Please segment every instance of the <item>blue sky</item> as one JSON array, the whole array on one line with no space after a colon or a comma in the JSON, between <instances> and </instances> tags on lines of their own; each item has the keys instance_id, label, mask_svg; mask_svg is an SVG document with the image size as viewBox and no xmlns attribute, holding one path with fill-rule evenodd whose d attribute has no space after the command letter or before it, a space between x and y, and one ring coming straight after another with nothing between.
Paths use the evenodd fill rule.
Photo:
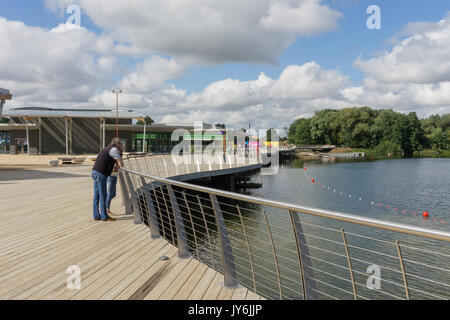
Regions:
<instances>
[{"instance_id":1,"label":"blue sky","mask_svg":"<svg viewBox=\"0 0 450 320\"><path fill-rule=\"evenodd\" d=\"M279 18L270 29L253 30L246 25L245 17L240 20L220 1L170 1L184 7L167 8L155 1L139 2L146 8L127 6L121 1L91 0L72 0L81 5L83 34L73 35L73 40L93 45L103 40L112 40L112 46L100 52L91 48L78 48L78 54L71 59L86 65L94 65L99 68L92 72L75 68L64 70L64 59L58 56L55 60L62 64L56 68L71 77L61 82L77 86L77 91L67 86L61 97L51 97L11 78L2 78L2 66L0 62L0 85L11 87L24 97L18 104L50 105L70 103L74 91L84 106L110 103L109 93L113 84L122 85L129 94L124 97L124 103L166 120L178 120L173 114L184 113L184 118L194 119L200 116L212 122L225 116L232 122L239 122L239 118L261 112L266 114L286 111L286 118L277 121L284 126L290 117L306 116L321 108L336 106L342 107L367 104L373 107L391 107L403 112L416 111L423 115L447 112L449 104L445 89L449 82L445 75L427 82L402 76L408 68L403 62L412 60L411 69L420 67L417 48L428 48L430 44L418 43L410 47L400 41L414 35L401 33L406 26L420 22L430 23L445 35L447 29L437 24L441 19L448 19L450 0L421 1L417 0L260 0L246 0L249 19L265 20L277 2L286 5L292 12L305 3L314 3L316 10L312 21L298 21L298 25L286 27ZM68 43L56 43L50 31L66 21L68 16L62 10L73 2L65 0L3 0L0 16L7 19L6 27L16 30L11 21L22 21L25 25L24 33L42 30L48 34L48 43L63 47ZM212 14L200 15L206 7L213 9L227 19L236 20L237 28L227 25L208 34L207 28L216 26ZM369 5L378 5L381 9L381 30L369 30L366 26L367 15L366 10ZM424 83L433 88L440 87L423 103L413 96L419 85ZM303 92L314 79L322 79L324 88L328 86L332 92L328 96L321 92ZM26 66L28 70L43 69L47 66L43 56L41 61L32 61ZM403 47L406 56L387 57L398 48ZM193 26L192 47L183 31ZM109 3L111 8L124 6L120 12L126 11L123 16L104 7ZM132 51L117 53L119 44L127 44ZM56 74L43 74L41 82L52 81ZM207 105L215 104L215 100L222 100L215 106L221 110L204 110ZM216 34L226 38L222 44L215 44ZM422 27L414 29L425 36L429 29ZM168 14L166 21L155 21L158 15ZM143 12L150 12L147 20L139 21ZM248 38L243 41L239 32L248 32ZM444 52L437 57L445 62L448 57ZM267 37L267 47L263 41L254 37ZM390 73L402 81L388 79ZM187 17L192 20L192 26L183 21ZM286 83L300 83L294 89ZM267 96L262 91L278 91ZM317 28L316 32L303 31L309 28ZM274 33L284 40L278 43ZM258 78L261 73L270 79ZM429 55L440 51L434 48ZM201 30L201 23L205 23L205 30ZM187 7L191 3L199 8ZM362 63L354 64L358 57ZM273 108L286 108L275 112ZM60 88L60 81L53 86ZM200 30L194 28L198 22ZM260 53L268 49L269 54ZM439 67L438 59L434 67ZM430 88L420 88L427 92ZM78 82L73 79L79 76Z\"/></svg>"},{"instance_id":2,"label":"blue sky","mask_svg":"<svg viewBox=\"0 0 450 320\"><path fill-rule=\"evenodd\" d=\"M311 61L315 61L325 68L339 68L343 73L347 74L355 85L359 84L363 78L363 73L352 65L354 61L360 54L366 58L370 58L379 51L389 47L389 39L399 34L402 29L410 22L425 21L435 21L443 18L450 9L450 1L446 0L425 1L421 0L387 0L369 1L347 0L330 0L330 6L342 12L344 16L339 23L339 29L321 35L309 37L301 37L280 56L276 64L244 63L227 63L210 66L204 66L192 67L183 78L173 81L177 86L185 89L189 92L200 90L211 82L227 78L236 78L244 81L255 79L261 71L272 77L277 77L286 66L293 64L301 64ZM65 21L68 15L64 17L53 12L46 7L43 1L15 0L4 0L1 15L10 20L19 20L30 26L37 26L50 29ZM367 7L373 4L380 6L382 13L382 30L367 30L366 25L366 20L369 16L366 12ZM103 30L96 26L87 15L82 14L82 25L95 33L100 34Z\"/></svg>"}]
</instances>

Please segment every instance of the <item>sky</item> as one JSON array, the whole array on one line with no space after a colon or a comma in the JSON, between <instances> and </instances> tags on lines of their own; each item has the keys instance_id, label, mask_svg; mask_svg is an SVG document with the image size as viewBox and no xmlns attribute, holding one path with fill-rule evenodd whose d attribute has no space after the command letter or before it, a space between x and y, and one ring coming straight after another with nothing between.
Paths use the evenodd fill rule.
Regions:
<instances>
[{"instance_id":1,"label":"sky","mask_svg":"<svg viewBox=\"0 0 450 320\"><path fill-rule=\"evenodd\" d=\"M249 123L258 128L283 128L299 117L309 117L320 109L365 106L376 108L390 108L404 113L417 112L420 117L450 112L450 0L390 0L140 0L127 1L111 0L3 0L0 15L0 87L10 89L14 98L5 105L6 109L27 106L50 107L110 108L115 106L114 88L121 88L120 107L137 111L150 116L158 122L183 123L197 121L224 123L229 127L247 127ZM380 29L369 29L367 23L373 14L366 11L371 4L380 8ZM67 10L73 4L80 8L80 26L76 25Z\"/></svg>"}]
</instances>

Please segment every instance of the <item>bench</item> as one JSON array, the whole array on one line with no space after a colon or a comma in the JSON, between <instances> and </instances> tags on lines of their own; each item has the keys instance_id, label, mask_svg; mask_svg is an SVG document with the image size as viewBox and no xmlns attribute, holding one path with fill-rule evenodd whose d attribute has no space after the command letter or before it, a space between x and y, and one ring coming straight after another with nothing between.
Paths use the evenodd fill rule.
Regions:
<instances>
[{"instance_id":1,"label":"bench","mask_svg":"<svg viewBox=\"0 0 450 320\"><path fill-rule=\"evenodd\" d=\"M48 166L51 167L55 167L59 165L59 160L49 160L48 162Z\"/></svg>"},{"instance_id":2,"label":"bench","mask_svg":"<svg viewBox=\"0 0 450 320\"><path fill-rule=\"evenodd\" d=\"M80 164L84 162L86 158L87 157L60 157L59 160L62 161L62 164Z\"/></svg>"}]
</instances>

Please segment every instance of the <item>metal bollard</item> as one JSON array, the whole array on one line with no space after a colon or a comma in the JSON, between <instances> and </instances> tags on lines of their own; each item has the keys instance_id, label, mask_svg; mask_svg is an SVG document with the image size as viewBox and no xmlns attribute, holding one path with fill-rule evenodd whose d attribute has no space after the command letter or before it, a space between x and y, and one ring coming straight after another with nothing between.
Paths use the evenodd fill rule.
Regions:
<instances>
[{"instance_id":1,"label":"metal bollard","mask_svg":"<svg viewBox=\"0 0 450 320\"><path fill-rule=\"evenodd\" d=\"M185 231L183 219L176 199L175 194L171 186L167 184L167 187L175 219L175 226L177 234L178 249L179 253L179 257L183 259L185 258L189 258L190 256L189 250L187 242L186 231Z\"/></svg>"},{"instance_id":2,"label":"metal bollard","mask_svg":"<svg viewBox=\"0 0 450 320\"><path fill-rule=\"evenodd\" d=\"M222 212L218 203L217 197L210 193L210 197L218 228L220 241L222 252L223 265L224 277L224 285L227 287L237 287L238 283L236 279L236 273L233 253L231 244Z\"/></svg>"},{"instance_id":3,"label":"metal bollard","mask_svg":"<svg viewBox=\"0 0 450 320\"><path fill-rule=\"evenodd\" d=\"M126 214L132 214L132 211L130 199L130 194L128 190L128 188L126 184L123 171L119 171L119 178L121 186L122 194L122 199L125 209Z\"/></svg>"},{"instance_id":4,"label":"metal bollard","mask_svg":"<svg viewBox=\"0 0 450 320\"><path fill-rule=\"evenodd\" d=\"M304 300L316 300L317 298L315 291L317 288L316 284L314 280L314 275L312 269L311 270L312 264L309 255L308 249L306 245L306 240L304 236L300 221L297 212L290 211L291 221L293 226L295 239L296 239L298 257L302 276L303 290Z\"/></svg>"},{"instance_id":5,"label":"metal bollard","mask_svg":"<svg viewBox=\"0 0 450 320\"><path fill-rule=\"evenodd\" d=\"M144 177L140 177L142 183L146 200L147 204L149 220L149 225L152 239L153 238L160 238L161 236L160 234L158 220L156 212L154 205L152 196L148 189L147 190L146 183Z\"/></svg>"},{"instance_id":6,"label":"metal bollard","mask_svg":"<svg viewBox=\"0 0 450 320\"><path fill-rule=\"evenodd\" d=\"M126 180L129 187L130 192L131 196L132 211L134 216L134 223L137 224L141 224L142 220L140 215L138 201L136 196L136 192L134 189L133 184L128 172L124 171L125 179Z\"/></svg>"}]
</instances>

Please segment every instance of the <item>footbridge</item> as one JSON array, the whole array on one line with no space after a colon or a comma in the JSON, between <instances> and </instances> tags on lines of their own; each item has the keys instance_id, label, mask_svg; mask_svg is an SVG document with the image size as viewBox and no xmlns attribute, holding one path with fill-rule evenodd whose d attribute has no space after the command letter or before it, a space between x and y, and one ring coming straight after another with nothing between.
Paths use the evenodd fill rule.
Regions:
<instances>
[{"instance_id":1,"label":"footbridge","mask_svg":"<svg viewBox=\"0 0 450 320\"><path fill-rule=\"evenodd\" d=\"M178 259L194 259L223 274L224 286L228 288L244 287L249 291L268 299L438 299L450 299L450 232L402 224L362 216L314 208L200 186L187 182L196 175L210 175L235 170L245 170L253 166L246 157L235 157L234 161L225 161L221 155L214 161L207 158L177 161L167 156L144 156L125 159L125 168L120 170L120 178L126 211L133 215L134 223L148 226L152 238L163 238L178 248Z\"/></svg>"}]
</instances>

